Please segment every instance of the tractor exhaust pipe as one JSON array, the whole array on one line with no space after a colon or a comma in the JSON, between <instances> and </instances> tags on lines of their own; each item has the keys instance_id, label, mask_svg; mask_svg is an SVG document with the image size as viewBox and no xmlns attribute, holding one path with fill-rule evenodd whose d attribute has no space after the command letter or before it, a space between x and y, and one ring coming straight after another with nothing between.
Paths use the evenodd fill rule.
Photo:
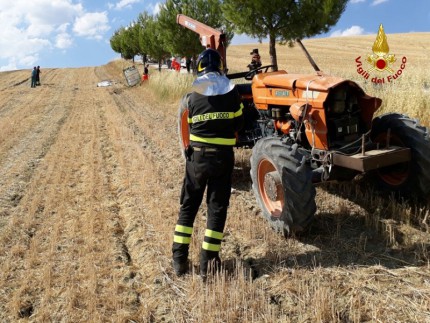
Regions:
<instances>
[{"instance_id":1,"label":"tractor exhaust pipe","mask_svg":"<svg viewBox=\"0 0 430 323\"><path fill-rule=\"evenodd\" d=\"M305 55L316 72L321 72L321 71L309 53L299 38L297 38L296 41L300 46L304 52L305 54Z\"/></svg>"}]
</instances>

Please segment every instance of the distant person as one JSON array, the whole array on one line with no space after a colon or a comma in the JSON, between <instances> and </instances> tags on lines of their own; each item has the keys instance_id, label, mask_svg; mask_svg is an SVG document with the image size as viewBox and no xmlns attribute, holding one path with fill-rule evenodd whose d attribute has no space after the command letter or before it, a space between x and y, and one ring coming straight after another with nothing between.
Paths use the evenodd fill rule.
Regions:
<instances>
[{"instance_id":1,"label":"distant person","mask_svg":"<svg viewBox=\"0 0 430 323\"><path fill-rule=\"evenodd\" d=\"M146 80L150 79L149 78L149 64L146 64L144 70L144 76L146 76Z\"/></svg>"},{"instance_id":2,"label":"distant person","mask_svg":"<svg viewBox=\"0 0 430 323\"><path fill-rule=\"evenodd\" d=\"M40 75L41 71L40 70L40 66L37 66L36 73L36 86L40 86L41 85L40 80Z\"/></svg>"},{"instance_id":3,"label":"distant person","mask_svg":"<svg viewBox=\"0 0 430 323\"><path fill-rule=\"evenodd\" d=\"M36 87L37 79L37 67L35 66L32 71L31 78L31 87L34 88Z\"/></svg>"},{"instance_id":4,"label":"distant person","mask_svg":"<svg viewBox=\"0 0 430 323\"><path fill-rule=\"evenodd\" d=\"M172 69L173 69L178 72L180 72L181 65L180 64L176 59L175 56L172 60L172 64L171 65Z\"/></svg>"},{"instance_id":5,"label":"distant person","mask_svg":"<svg viewBox=\"0 0 430 323\"><path fill-rule=\"evenodd\" d=\"M176 59L174 56L171 61L171 69L175 69L174 70L176 69L176 63L177 65L176 60Z\"/></svg>"},{"instance_id":6,"label":"distant person","mask_svg":"<svg viewBox=\"0 0 430 323\"><path fill-rule=\"evenodd\" d=\"M186 68L188 73L190 73L191 67L191 59L192 58L188 57L186 59Z\"/></svg>"},{"instance_id":7,"label":"distant person","mask_svg":"<svg viewBox=\"0 0 430 323\"><path fill-rule=\"evenodd\" d=\"M251 63L246 67L248 67L250 71L254 70L262 66L261 59L258 49L254 49L252 50L254 51L250 52L251 58Z\"/></svg>"},{"instance_id":8,"label":"distant person","mask_svg":"<svg viewBox=\"0 0 430 323\"><path fill-rule=\"evenodd\" d=\"M144 68L144 74L143 72L141 83L143 83L145 81L149 80L149 64L146 64Z\"/></svg>"}]
</instances>

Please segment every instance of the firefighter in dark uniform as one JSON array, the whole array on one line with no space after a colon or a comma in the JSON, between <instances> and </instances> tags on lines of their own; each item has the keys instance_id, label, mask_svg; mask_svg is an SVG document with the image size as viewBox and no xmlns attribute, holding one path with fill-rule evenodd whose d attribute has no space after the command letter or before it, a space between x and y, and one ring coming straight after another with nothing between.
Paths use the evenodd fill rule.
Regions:
<instances>
[{"instance_id":1,"label":"firefighter in dark uniform","mask_svg":"<svg viewBox=\"0 0 430 323\"><path fill-rule=\"evenodd\" d=\"M179 217L175 228L173 246L173 265L175 272L178 276L185 274L188 270L188 253L195 218L202 201L205 190L207 187L207 224L205 234L200 253L200 274L205 278L208 273L221 267L219 255L231 192L231 178L234 165L234 156L233 147L236 142L235 132L241 129L243 125L242 105L238 91L234 85L224 74L223 62L218 52L212 49L207 49L199 55L197 62L197 78L193 84L193 90L188 99L188 122L190 126L190 145L185 151L186 159L186 171L181 193Z\"/></svg>"}]
</instances>

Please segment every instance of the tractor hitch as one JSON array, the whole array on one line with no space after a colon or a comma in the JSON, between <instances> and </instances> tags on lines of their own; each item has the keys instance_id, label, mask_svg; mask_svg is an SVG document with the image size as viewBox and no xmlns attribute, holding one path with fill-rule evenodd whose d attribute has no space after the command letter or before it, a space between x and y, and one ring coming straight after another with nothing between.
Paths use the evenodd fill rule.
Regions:
<instances>
[{"instance_id":1,"label":"tractor hitch","mask_svg":"<svg viewBox=\"0 0 430 323\"><path fill-rule=\"evenodd\" d=\"M377 149L366 151L365 153L361 152L353 155L345 155L337 152L333 153L333 165L364 172L400 163L409 162L411 159L411 149L409 148L395 146L391 146L381 149Z\"/></svg>"}]
</instances>

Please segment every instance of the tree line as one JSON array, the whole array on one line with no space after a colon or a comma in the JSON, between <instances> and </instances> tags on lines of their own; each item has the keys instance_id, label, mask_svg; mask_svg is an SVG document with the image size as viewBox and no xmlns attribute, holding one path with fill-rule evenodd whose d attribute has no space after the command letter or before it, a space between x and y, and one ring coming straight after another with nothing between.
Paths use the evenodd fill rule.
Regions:
<instances>
[{"instance_id":1,"label":"tree line","mask_svg":"<svg viewBox=\"0 0 430 323\"><path fill-rule=\"evenodd\" d=\"M235 33L245 34L261 41L265 38L269 38L269 53L272 64L277 71L276 43L293 45L295 39L300 39L317 35L328 31L330 27L336 24L345 9L348 0L255 0L251 1L239 0L167 0L160 7L158 15L151 15L146 12L140 13L135 21L131 22L128 27L122 27L115 31L110 39L111 48L125 59L133 59L138 55L142 56L144 64L149 56L158 61L160 65L163 60L174 55L185 56L195 58L203 49L197 34L177 24L176 19L177 14L183 14L225 33L228 45Z\"/></svg>"}]
</instances>

